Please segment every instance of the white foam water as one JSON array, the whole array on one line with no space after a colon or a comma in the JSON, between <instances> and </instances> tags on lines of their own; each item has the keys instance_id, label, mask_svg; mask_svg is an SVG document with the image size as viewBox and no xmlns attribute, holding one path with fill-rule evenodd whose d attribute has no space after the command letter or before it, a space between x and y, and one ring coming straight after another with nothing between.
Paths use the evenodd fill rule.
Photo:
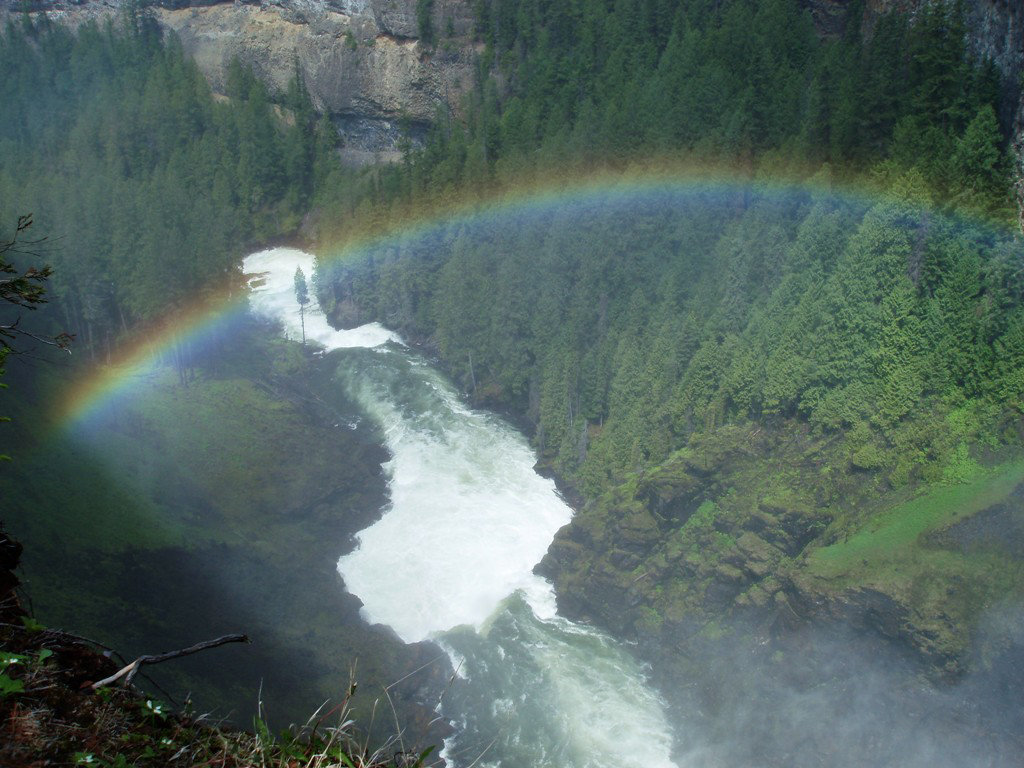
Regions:
<instances>
[{"instance_id":1,"label":"white foam water","mask_svg":"<svg viewBox=\"0 0 1024 768\"><path fill-rule=\"evenodd\" d=\"M672 736L660 698L647 684L642 669L624 648L608 635L558 616L551 584L532 573L557 531L573 514L550 481L534 472L534 454L522 436L498 417L468 408L445 378L404 347L396 335L376 323L349 331L334 331L321 313L306 311L306 337L328 350L348 348L338 367L339 382L381 428L392 457L386 464L391 501L380 520L359 534L357 548L339 560L338 568L349 591L361 599L366 620L389 625L407 642L434 638L449 654L460 671L441 711L458 726L442 754L451 765L588 768L671 767ZM278 248L251 255L245 262L245 272L262 274L251 295L253 310L281 321L290 339L301 329L293 282L296 266L311 276L314 258L298 250Z\"/></svg>"},{"instance_id":2,"label":"white foam water","mask_svg":"<svg viewBox=\"0 0 1024 768\"><path fill-rule=\"evenodd\" d=\"M314 297L311 282L309 288L311 302L301 311L295 294L295 274L297 268L301 268L308 282L313 277L315 256L297 249L287 248L273 248L249 255L243 262L243 272L249 276L252 290L250 305L257 314L281 322L286 339L301 340L304 321L306 341L326 349L377 347L389 341L401 343L401 339L395 334L377 323L367 324L353 329L337 330L331 327Z\"/></svg>"}]
</instances>

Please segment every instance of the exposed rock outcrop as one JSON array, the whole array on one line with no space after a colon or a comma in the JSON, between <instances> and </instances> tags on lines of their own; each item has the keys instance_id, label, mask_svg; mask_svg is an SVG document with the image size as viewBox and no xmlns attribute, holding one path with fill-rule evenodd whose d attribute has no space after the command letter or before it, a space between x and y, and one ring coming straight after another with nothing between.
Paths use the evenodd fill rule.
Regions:
<instances>
[{"instance_id":1,"label":"exposed rock outcrop","mask_svg":"<svg viewBox=\"0 0 1024 768\"><path fill-rule=\"evenodd\" d=\"M217 91L223 91L227 66L234 56L247 63L273 88L284 89L298 65L317 108L331 116L344 140L343 156L353 164L397 158L402 138L418 139L441 109L457 110L463 91L471 84L475 51L469 37L474 25L469 3L464 0L439 0L432 4L431 26L435 43L428 45L420 40L415 0L263 0L249 3L208 0L168 0L152 9L161 27L176 34ZM93 0L81 4L70 0L36 2L31 9L74 25L116 14L119 0ZM0 8L15 12L22 6L12 0L0 0Z\"/></svg>"},{"instance_id":2,"label":"exposed rock outcrop","mask_svg":"<svg viewBox=\"0 0 1024 768\"><path fill-rule=\"evenodd\" d=\"M404 135L416 139L437 115L438 107L455 109L463 88L470 80L472 52L461 46L440 47L432 52L422 45L397 7L410 3L285 3L278 5L222 5L184 10L159 10L160 24L176 33L217 90L223 87L227 63L235 56L251 65L264 80L283 89L299 64L316 107L332 116L344 139L346 159L355 162L393 158Z\"/></svg>"},{"instance_id":3,"label":"exposed rock outcrop","mask_svg":"<svg viewBox=\"0 0 1024 768\"><path fill-rule=\"evenodd\" d=\"M877 635L913 654L937 676L954 676L964 673L977 600L966 595L972 590L991 597L984 587L969 585L970 576L952 577L944 592L926 595L932 574L925 565L918 574L901 564L886 578L865 577L859 559L844 570L832 571L812 554L850 536L834 520L838 498L853 510L883 509L902 502L899 494L861 488L856 473L829 480L819 475L819 467L841 464L836 444L797 430L745 429L734 425L681 452L636 480L587 503L557 536L538 570L554 581L562 609L570 616L589 620L636 640L656 658L665 647L683 651L690 633L731 616L786 634L810 626L851 627ZM922 539L924 547L967 553L994 552L1013 561L1021 545L1024 528L1016 523L1024 491L1024 485L990 509L967 512L956 526ZM859 557L876 558L867 546Z\"/></svg>"}]
</instances>

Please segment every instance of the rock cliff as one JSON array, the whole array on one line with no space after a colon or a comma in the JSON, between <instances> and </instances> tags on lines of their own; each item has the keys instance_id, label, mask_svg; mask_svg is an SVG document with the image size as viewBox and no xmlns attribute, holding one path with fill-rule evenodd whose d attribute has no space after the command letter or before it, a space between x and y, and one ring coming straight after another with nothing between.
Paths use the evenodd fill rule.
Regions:
<instances>
[{"instance_id":1,"label":"rock cliff","mask_svg":"<svg viewBox=\"0 0 1024 768\"><path fill-rule=\"evenodd\" d=\"M285 0L278 4L216 4L208 7L158 10L159 23L178 34L186 50L193 56L216 89L223 85L226 64L235 56L248 63L267 81L283 89L298 62L317 109L330 113L344 140L344 157L354 163L396 158L399 142L407 132L413 140L422 134L441 108L456 109L463 89L471 82L472 50L465 45L465 32L472 27L467 9L459 2L436 5L433 28L454 30L454 34L433 49L419 41L413 0Z\"/></svg>"},{"instance_id":2,"label":"rock cliff","mask_svg":"<svg viewBox=\"0 0 1024 768\"><path fill-rule=\"evenodd\" d=\"M421 40L415 0L264 0L249 3L212 0L168 0L152 9L162 28L175 32L216 90L223 90L227 65L234 56L249 64L270 86L283 89L299 65L317 109L329 114L342 135L344 159L354 164L397 158L399 144L405 136L416 140L436 117L439 109L457 110L464 90L471 84L475 51L471 39L473 20L467 0L436 0L432 4L431 27L435 44L427 45ZM116 14L120 0L45 0L34 4L31 9L74 25ZM1 0L0 7L12 11L22 6L12 0Z\"/></svg>"}]
</instances>

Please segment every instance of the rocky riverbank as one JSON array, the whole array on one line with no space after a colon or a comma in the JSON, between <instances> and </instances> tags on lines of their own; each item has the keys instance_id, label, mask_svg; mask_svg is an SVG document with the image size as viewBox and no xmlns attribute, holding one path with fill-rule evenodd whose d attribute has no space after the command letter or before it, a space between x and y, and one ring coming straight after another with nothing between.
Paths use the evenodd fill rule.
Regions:
<instances>
[{"instance_id":1,"label":"rocky riverbank","mask_svg":"<svg viewBox=\"0 0 1024 768\"><path fill-rule=\"evenodd\" d=\"M562 612L633 639L683 723L689 723L706 749L733 764L818 765L823 755L844 765L852 748L870 765L893 765L906 758L880 730L917 738L972 765L971 740L984 734L992 745L993 765L1012 765L1024 752L1016 727L1024 713L995 682L1018 674L1023 656L1020 601L1024 576L1020 558L1024 465L1015 457L989 457L992 465L963 484L891 492L862 470L833 471L845 449L837 440L815 437L790 422L774 427L723 427L625 486L587 503L557 537L539 570L554 580Z\"/></svg>"}]
</instances>

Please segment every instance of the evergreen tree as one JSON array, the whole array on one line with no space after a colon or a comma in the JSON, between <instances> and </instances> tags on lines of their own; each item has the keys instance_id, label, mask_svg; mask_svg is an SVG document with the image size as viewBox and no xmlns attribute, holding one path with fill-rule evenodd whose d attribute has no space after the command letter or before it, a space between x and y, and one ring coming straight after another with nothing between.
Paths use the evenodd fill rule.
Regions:
<instances>
[{"instance_id":1,"label":"evergreen tree","mask_svg":"<svg viewBox=\"0 0 1024 768\"><path fill-rule=\"evenodd\" d=\"M294 279L294 283L296 300L300 307L300 316L302 331L302 344L305 345L304 313L305 307L310 301L307 282L301 267L297 267Z\"/></svg>"}]
</instances>

